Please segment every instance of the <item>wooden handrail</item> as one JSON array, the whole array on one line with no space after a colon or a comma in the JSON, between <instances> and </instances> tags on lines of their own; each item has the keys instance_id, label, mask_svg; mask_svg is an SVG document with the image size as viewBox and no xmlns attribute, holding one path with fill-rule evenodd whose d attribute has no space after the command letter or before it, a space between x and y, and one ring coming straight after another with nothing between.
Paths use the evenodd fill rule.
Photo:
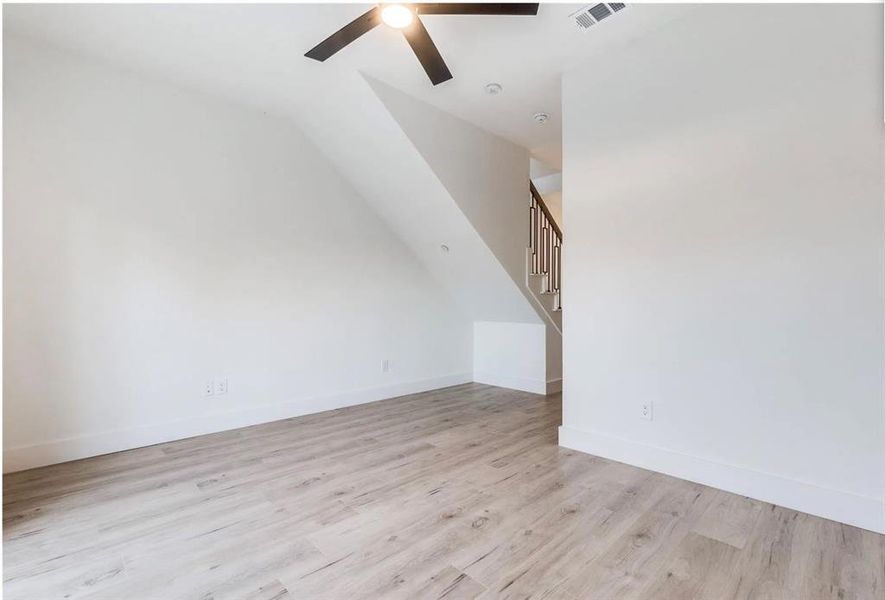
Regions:
<instances>
[{"instance_id":1,"label":"wooden handrail","mask_svg":"<svg viewBox=\"0 0 885 600\"><path fill-rule=\"evenodd\" d=\"M552 227L559 237L561 242L563 239L563 234L539 193L532 182L530 180L530 190L533 197L543 212Z\"/></svg>"},{"instance_id":2,"label":"wooden handrail","mask_svg":"<svg viewBox=\"0 0 885 600\"><path fill-rule=\"evenodd\" d=\"M530 264L527 269L527 274L541 276L541 294L554 294L554 304L553 311L561 311L560 293L561 287L562 253L562 231L554 221L550 212L534 185L530 180L530 192L528 218L529 229L528 246L530 253Z\"/></svg>"}]
</instances>

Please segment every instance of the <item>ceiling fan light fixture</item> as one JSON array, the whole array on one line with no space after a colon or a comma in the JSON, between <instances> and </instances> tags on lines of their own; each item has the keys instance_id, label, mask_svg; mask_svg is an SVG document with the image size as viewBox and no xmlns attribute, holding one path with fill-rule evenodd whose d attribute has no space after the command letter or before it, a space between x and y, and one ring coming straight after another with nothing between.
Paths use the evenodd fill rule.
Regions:
<instances>
[{"instance_id":1,"label":"ceiling fan light fixture","mask_svg":"<svg viewBox=\"0 0 885 600\"><path fill-rule=\"evenodd\" d=\"M402 29L409 26L414 20L414 12L402 4L391 4L385 6L382 10L381 17L383 22L390 27L397 29Z\"/></svg>"},{"instance_id":2,"label":"ceiling fan light fixture","mask_svg":"<svg viewBox=\"0 0 885 600\"><path fill-rule=\"evenodd\" d=\"M433 85L438 85L452 79L452 74L418 15L465 15L536 16L539 8L539 3L512 2L508 3L457 2L453 3L395 4L376 4L371 9L359 16L306 52L305 57L320 62L324 62L347 46L383 23L401 31L408 44Z\"/></svg>"}]
</instances>

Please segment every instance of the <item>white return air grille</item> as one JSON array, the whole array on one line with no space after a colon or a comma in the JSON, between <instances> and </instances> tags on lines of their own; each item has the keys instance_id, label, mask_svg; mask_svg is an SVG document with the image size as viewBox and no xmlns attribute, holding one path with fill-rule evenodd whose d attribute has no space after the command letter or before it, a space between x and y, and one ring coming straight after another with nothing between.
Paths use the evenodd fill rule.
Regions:
<instances>
[{"instance_id":1,"label":"white return air grille","mask_svg":"<svg viewBox=\"0 0 885 600\"><path fill-rule=\"evenodd\" d=\"M579 29L584 31L615 13L627 7L622 3L601 3L593 5L588 5L570 16L575 22Z\"/></svg>"}]
</instances>

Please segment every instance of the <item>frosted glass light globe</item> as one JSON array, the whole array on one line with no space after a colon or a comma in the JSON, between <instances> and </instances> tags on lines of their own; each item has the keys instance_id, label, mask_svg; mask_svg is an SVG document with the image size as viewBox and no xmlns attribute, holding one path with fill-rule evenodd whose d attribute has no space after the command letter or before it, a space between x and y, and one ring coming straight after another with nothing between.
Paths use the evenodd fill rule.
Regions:
<instances>
[{"instance_id":1,"label":"frosted glass light globe","mask_svg":"<svg viewBox=\"0 0 885 600\"><path fill-rule=\"evenodd\" d=\"M412 23L414 16L412 11L408 8L399 4L392 4L384 7L381 16L384 23L391 27L398 29L403 29Z\"/></svg>"}]
</instances>

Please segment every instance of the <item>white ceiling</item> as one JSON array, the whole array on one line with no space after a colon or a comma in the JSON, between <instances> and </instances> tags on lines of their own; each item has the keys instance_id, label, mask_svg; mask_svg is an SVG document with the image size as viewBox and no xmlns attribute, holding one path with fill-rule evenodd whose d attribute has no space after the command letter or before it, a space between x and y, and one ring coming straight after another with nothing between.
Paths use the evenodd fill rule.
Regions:
<instances>
[{"instance_id":1,"label":"white ceiling","mask_svg":"<svg viewBox=\"0 0 885 600\"><path fill-rule=\"evenodd\" d=\"M60 46L295 119L309 118L303 100L327 97L336 102L336 79L345 71L359 70L531 150L533 155L555 169L561 167L560 73L587 60L605 60L606 54L689 11L688 5L632 5L584 33L576 28L568 17L583 4L542 4L537 17L425 16L424 22L454 75L454 79L433 88L399 31L380 26L322 64L303 57L305 51L369 8L371 4L205 4L201 5L145 4L8 4L4 6L4 32L45 39ZM484 93L484 84L495 81L504 86L503 94L491 96ZM552 116L545 125L536 125L531 116L540 110Z\"/></svg>"}]
</instances>

